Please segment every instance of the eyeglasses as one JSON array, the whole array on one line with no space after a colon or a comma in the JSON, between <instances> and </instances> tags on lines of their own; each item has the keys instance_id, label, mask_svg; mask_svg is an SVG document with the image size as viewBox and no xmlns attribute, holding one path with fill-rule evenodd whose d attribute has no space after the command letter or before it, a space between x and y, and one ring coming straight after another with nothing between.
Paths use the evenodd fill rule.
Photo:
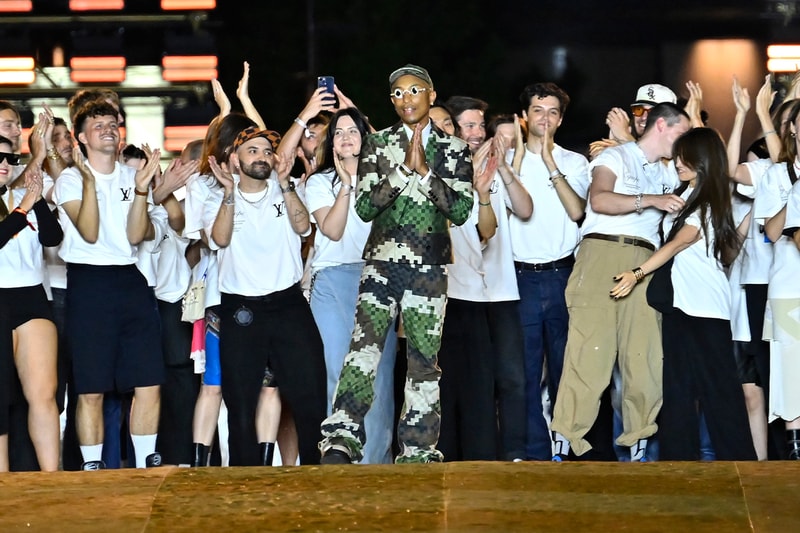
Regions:
<instances>
[{"instance_id":1,"label":"eyeglasses","mask_svg":"<svg viewBox=\"0 0 800 533\"><path fill-rule=\"evenodd\" d=\"M414 85L407 89L403 89L397 88L389 94L391 98L398 99L402 99L405 94L409 94L412 96L416 96L422 92L429 90L425 87L421 87Z\"/></svg>"},{"instance_id":2,"label":"eyeglasses","mask_svg":"<svg viewBox=\"0 0 800 533\"><path fill-rule=\"evenodd\" d=\"M15 166L19 164L20 160L20 155L18 154L4 152L0 152L0 162L1 164L4 160L7 161L9 165Z\"/></svg>"},{"instance_id":3,"label":"eyeglasses","mask_svg":"<svg viewBox=\"0 0 800 533\"><path fill-rule=\"evenodd\" d=\"M653 107L639 104L637 105L631 105L631 113L636 117L641 117Z\"/></svg>"}]
</instances>

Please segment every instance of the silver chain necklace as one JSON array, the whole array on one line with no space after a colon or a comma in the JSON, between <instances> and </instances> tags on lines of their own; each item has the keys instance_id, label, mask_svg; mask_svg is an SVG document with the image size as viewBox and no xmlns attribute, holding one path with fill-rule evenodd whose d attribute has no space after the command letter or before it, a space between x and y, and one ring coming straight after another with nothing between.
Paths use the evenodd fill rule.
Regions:
<instances>
[{"instance_id":1,"label":"silver chain necklace","mask_svg":"<svg viewBox=\"0 0 800 533\"><path fill-rule=\"evenodd\" d=\"M246 198L241 190L239 185L237 185L237 190L241 198L247 203L255 207L257 207L263 202L266 197L268 193L268 185L265 187L263 195L259 199L252 201Z\"/></svg>"}]
</instances>

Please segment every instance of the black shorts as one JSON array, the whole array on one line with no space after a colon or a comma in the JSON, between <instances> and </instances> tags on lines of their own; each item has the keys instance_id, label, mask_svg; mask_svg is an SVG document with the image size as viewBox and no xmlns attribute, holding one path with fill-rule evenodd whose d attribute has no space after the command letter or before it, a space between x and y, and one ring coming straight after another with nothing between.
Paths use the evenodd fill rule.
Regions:
<instances>
[{"instance_id":1,"label":"black shorts","mask_svg":"<svg viewBox=\"0 0 800 533\"><path fill-rule=\"evenodd\" d=\"M135 265L117 266L96 266L69 263L67 269L66 333L70 353L73 357L73 369L75 389L78 394L99 393L114 391L126 392L136 388L163 384L165 375L160 336L160 322L156 300L153 291Z\"/></svg>"},{"instance_id":2,"label":"black shorts","mask_svg":"<svg viewBox=\"0 0 800 533\"><path fill-rule=\"evenodd\" d=\"M0 288L0 304L7 308L9 324L12 330L29 321L35 319L45 319L53 322L52 309L42 284L36 286L13 288Z\"/></svg>"}]
</instances>

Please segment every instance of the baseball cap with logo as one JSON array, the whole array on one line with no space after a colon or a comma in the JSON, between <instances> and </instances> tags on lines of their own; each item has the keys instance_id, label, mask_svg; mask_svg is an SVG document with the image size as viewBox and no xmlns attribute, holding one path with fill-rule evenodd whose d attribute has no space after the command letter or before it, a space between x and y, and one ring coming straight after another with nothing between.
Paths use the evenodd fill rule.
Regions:
<instances>
[{"instance_id":1,"label":"baseball cap with logo","mask_svg":"<svg viewBox=\"0 0 800 533\"><path fill-rule=\"evenodd\" d=\"M660 103L669 102L675 104L677 100L675 93L664 85L656 84L648 84L640 87L637 92L635 101L631 106L640 105L647 105L654 106Z\"/></svg>"},{"instance_id":2,"label":"baseball cap with logo","mask_svg":"<svg viewBox=\"0 0 800 533\"><path fill-rule=\"evenodd\" d=\"M412 75L425 82L432 88L433 84L432 80L427 70L419 66L411 64L406 64L406 65L397 69L390 74L389 81L391 86L399 77L406 75Z\"/></svg>"}]
</instances>

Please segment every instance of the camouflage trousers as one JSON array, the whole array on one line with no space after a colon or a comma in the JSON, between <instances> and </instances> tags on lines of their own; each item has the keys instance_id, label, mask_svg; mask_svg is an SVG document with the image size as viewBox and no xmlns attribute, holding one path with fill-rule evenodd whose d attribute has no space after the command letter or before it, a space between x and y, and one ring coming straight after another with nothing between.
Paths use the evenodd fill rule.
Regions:
<instances>
[{"instance_id":1,"label":"camouflage trousers","mask_svg":"<svg viewBox=\"0 0 800 533\"><path fill-rule=\"evenodd\" d=\"M356 322L349 352L345 358L334 397L332 414L321 425L323 439L319 446L323 453L333 445L346 447L353 461L360 461L365 440L364 418L371 406L374 395L373 386L387 331L394 325L398 310L401 314L407 341L408 369L404 389L404 402L398 427L398 434L401 450L395 462L437 462L443 459L436 447L439 435L441 412L439 393L440 369L437 362L445 311L447 278L445 265L415 265L378 261L367 261L361 276L356 309Z\"/></svg>"}]
</instances>

